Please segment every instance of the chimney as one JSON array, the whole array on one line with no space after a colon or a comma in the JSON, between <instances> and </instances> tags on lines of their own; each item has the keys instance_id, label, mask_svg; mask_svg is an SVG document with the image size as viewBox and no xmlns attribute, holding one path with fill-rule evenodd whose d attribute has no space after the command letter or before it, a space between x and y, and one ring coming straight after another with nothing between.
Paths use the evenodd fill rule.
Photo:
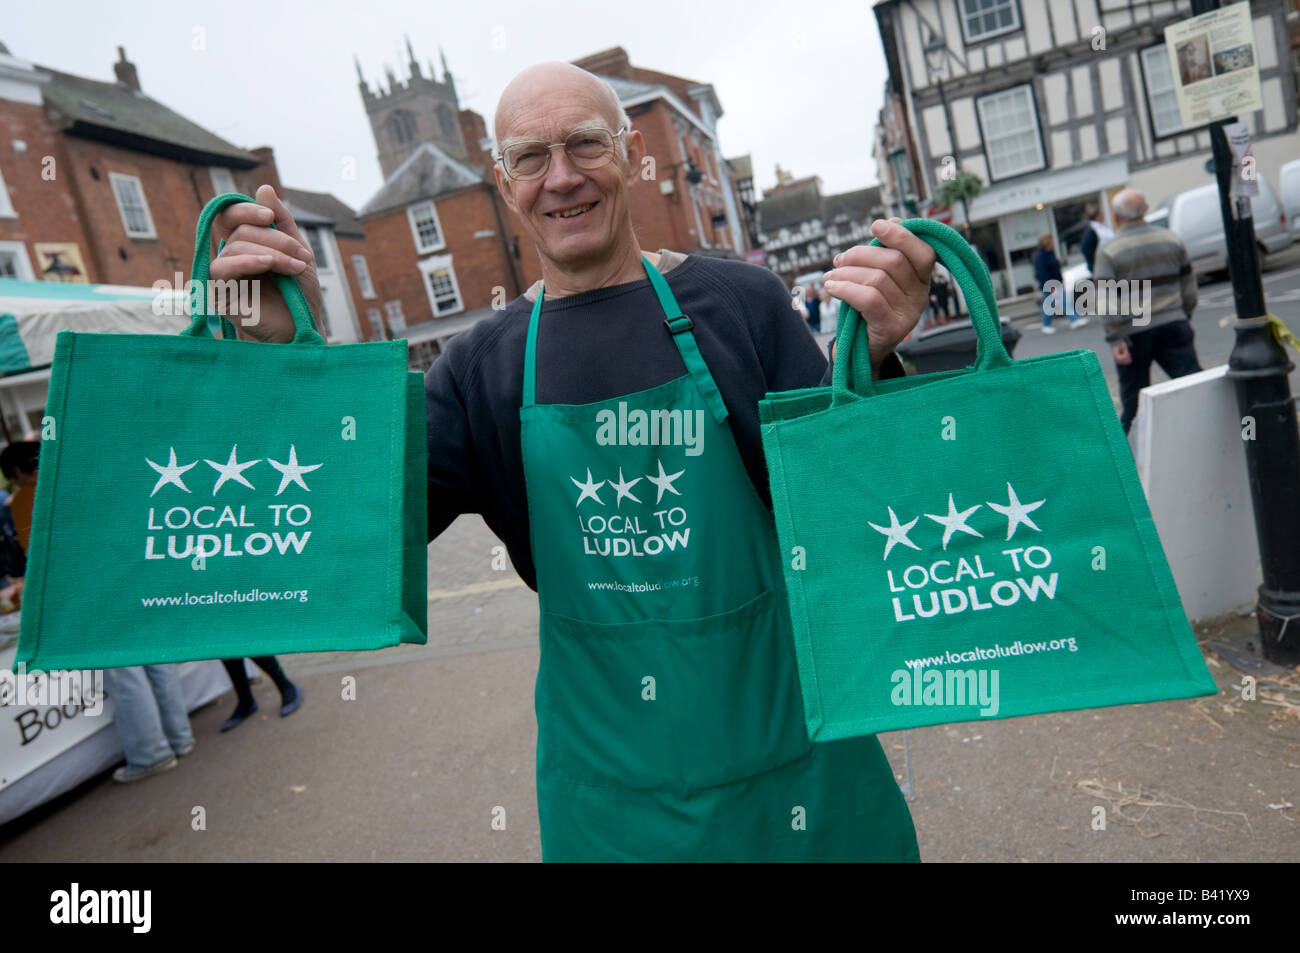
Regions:
<instances>
[{"instance_id":1,"label":"chimney","mask_svg":"<svg viewBox=\"0 0 1300 953\"><path fill-rule=\"evenodd\" d=\"M626 79L634 79L627 51L621 47L614 47L573 61L573 64L592 73Z\"/></svg>"},{"instance_id":2,"label":"chimney","mask_svg":"<svg viewBox=\"0 0 1300 953\"><path fill-rule=\"evenodd\" d=\"M113 64L114 71L117 81L136 92L140 92L141 88L138 77L136 66L126 59L123 46L118 46L119 60Z\"/></svg>"},{"instance_id":3,"label":"chimney","mask_svg":"<svg viewBox=\"0 0 1300 953\"><path fill-rule=\"evenodd\" d=\"M254 181L256 186L267 184L271 185L281 200L285 202L285 192L281 183L272 146L262 146L249 150L262 163L253 171Z\"/></svg>"}]
</instances>

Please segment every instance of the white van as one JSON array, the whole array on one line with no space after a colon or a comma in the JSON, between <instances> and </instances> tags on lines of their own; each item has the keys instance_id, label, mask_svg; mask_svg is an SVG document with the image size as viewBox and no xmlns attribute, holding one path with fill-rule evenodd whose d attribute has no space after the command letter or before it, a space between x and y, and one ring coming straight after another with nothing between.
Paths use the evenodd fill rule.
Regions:
<instances>
[{"instance_id":1,"label":"white van","mask_svg":"<svg viewBox=\"0 0 1300 953\"><path fill-rule=\"evenodd\" d=\"M1186 246L1195 272L1199 275L1227 270L1226 243L1220 209L1218 183L1211 183L1169 196L1147 214L1146 220L1152 224L1167 228L1179 236ZM1266 178L1259 176L1259 194L1251 199L1255 233L1261 254L1277 252L1289 246L1295 237L1288 230L1287 218L1278 195Z\"/></svg>"},{"instance_id":2,"label":"white van","mask_svg":"<svg viewBox=\"0 0 1300 953\"><path fill-rule=\"evenodd\" d=\"M1300 159L1296 159L1282 166L1279 174L1280 184L1280 196L1288 228L1292 241L1300 241Z\"/></svg>"}]
</instances>

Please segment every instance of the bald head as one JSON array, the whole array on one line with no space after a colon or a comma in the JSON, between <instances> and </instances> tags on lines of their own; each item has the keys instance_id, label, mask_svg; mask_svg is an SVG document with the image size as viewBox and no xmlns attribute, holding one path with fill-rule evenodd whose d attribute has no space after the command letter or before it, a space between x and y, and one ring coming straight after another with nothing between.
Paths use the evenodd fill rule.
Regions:
<instances>
[{"instance_id":1,"label":"bald head","mask_svg":"<svg viewBox=\"0 0 1300 953\"><path fill-rule=\"evenodd\" d=\"M1117 219L1121 219L1125 222L1141 221L1148 210L1148 205L1142 193L1133 189L1125 189L1116 194L1112 202L1112 212Z\"/></svg>"},{"instance_id":2,"label":"bald head","mask_svg":"<svg viewBox=\"0 0 1300 953\"><path fill-rule=\"evenodd\" d=\"M581 108L584 103L592 114L591 118L607 123L611 131L630 123L617 95L608 82L573 64L560 62L546 62L526 68L512 79L500 97L494 116L494 136L499 150L509 139L545 134L534 129L551 105L568 104Z\"/></svg>"}]
</instances>

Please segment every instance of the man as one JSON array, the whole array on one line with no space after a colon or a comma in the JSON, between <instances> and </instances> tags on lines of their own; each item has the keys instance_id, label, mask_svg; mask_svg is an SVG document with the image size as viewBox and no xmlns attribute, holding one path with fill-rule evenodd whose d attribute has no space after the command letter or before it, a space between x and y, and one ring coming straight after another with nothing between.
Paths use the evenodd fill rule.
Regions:
<instances>
[{"instance_id":1,"label":"man","mask_svg":"<svg viewBox=\"0 0 1300 953\"><path fill-rule=\"evenodd\" d=\"M1141 192L1125 188L1112 201L1112 212L1117 234L1097 251L1093 276L1099 290L1106 281L1141 282L1127 286L1131 312L1141 311L1141 324L1133 320L1134 314L1109 316L1105 322L1106 340L1111 344L1119 376L1122 407L1121 421L1126 434L1136 413L1139 391L1150 383L1150 365L1155 360L1171 379L1200 371L1190 319L1198 301L1196 281L1184 243L1173 233L1145 222L1148 205Z\"/></svg>"},{"instance_id":2,"label":"man","mask_svg":"<svg viewBox=\"0 0 1300 953\"><path fill-rule=\"evenodd\" d=\"M825 359L798 316L779 277L744 263L639 249L627 201L646 149L607 83L570 64L550 63L527 68L506 87L495 113L496 185L540 251L543 281L452 342L426 375L430 539L462 513L479 513L506 545L520 577L539 593L541 659L536 688L539 812L544 860L918 860L913 824L888 764L874 736L812 746L807 740L757 417L757 403L766 392L815 385L829 377ZM838 256L824 286L869 317L870 362L877 377L902 374L893 351L925 307L934 252L895 223L877 222L871 228L886 247L855 247ZM227 246L211 266L214 280L274 273L296 275L313 304L319 298L311 251L273 190L263 185L254 204L232 205L216 221ZM286 340L293 331L281 299L267 286L261 323L245 331L264 340ZM659 426L652 444L643 428Z\"/></svg>"},{"instance_id":3,"label":"man","mask_svg":"<svg viewBox=\"0 0 1300 953\"><path fill-rule=\"evenodd\" d=\"M1086 229L1081 240L1080 249L1088 268L1090 275L1094 270L1096 253L1099 247L1114 237L1114 231L1104 223L1102 211L1098 206L1088 202L1084 209L1084 220L1086 224Z\"/></svg>"}]
</instances>

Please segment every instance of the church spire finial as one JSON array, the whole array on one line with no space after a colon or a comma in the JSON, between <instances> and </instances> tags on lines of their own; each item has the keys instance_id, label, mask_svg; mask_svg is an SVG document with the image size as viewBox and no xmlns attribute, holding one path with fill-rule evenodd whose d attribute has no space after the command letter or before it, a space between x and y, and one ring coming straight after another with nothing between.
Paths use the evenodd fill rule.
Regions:
<instances>
[{"instance_id":1,"label":"church spire finial","mask_svg":"<svg viewBox=\"0 0 1300 953\"><path fill-rule=\"evenodd\" d=\"M414 54L410 39L408 34L404 34L405 41L409 62L411 72L414 77L421 77L420 66Z\"/></svg>"},{"instance_id":2,"label":"church spire finial","mask_svg":"<svg viewBox=\"0 0 1300 953\"><path fill-rule=\"evenodd\" d=\"M459 102L451 72L447 65L445 54L440 44L438 50L443 73L443 82L448 86L453 97L459 107Z\"/></svg>"}]
</instances>

